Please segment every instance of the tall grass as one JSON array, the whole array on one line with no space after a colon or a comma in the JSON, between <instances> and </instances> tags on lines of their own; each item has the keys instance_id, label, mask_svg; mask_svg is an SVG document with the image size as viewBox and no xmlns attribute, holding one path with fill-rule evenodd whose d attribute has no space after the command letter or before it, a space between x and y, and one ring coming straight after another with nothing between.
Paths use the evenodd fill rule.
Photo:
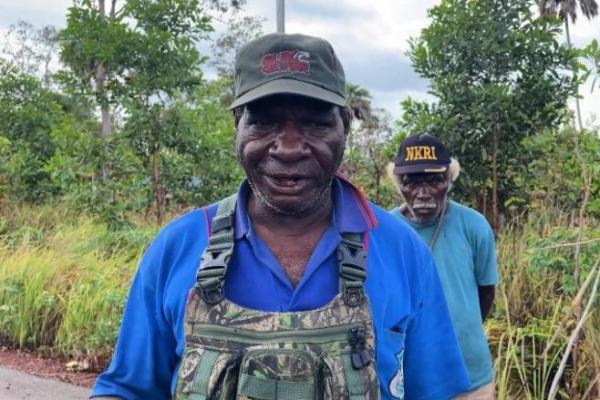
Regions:
<instances>
[{"instance_id":1,"label":"tall grass","mask_svg":"<svg viewBox=\"0 0 600 400\"><path fill-rule=\"evenodd\" d=\"M115 232L87 217L73 214L60 207L14 208L0 220L0 341L14 347L36 349L57 356L86 360L95 366L103 366L112 352L127 289L141 251L156 231L153 227L139 225L136 229ZM578 288L572 277L575 247L557 245L577 241L577 228L571 215L557 210L545 208L513 222L505 227L497 241L498 258L501 277L494 314L486 323L486 330L495 360L497 399L545 399L565 348L567 339L576 322L574 317L568 313ZM600 330L600 307L596 306L580 340L576 367L572 362L563 377L557 399L600 399ZM583 281L600 252L600 228L598 222L590 221L584 232L580 256Z\"/></svg>"},{"instance_id":2,"label":"tall grass","mask_svg":"<svg viewBox=\"0 0 600 400\"><path fill-rule=\"evenodd\" d=\"M570 215L554 210L545 210L516 220L501 233L497 244L501 282L498 288L495 316L486 323L487 335L495 357L496 384L498 399L545 399L565 349L567 339L576 322L574 316L567 317L578 288L572 278L574 259L574 246L568 245L558 247L556 245L575 242L577 230ZM600 313L597 306L585 326L585 334L581 337L576 368L571 363L560 383L557 399L600 399L600 381L596 387L594 380L600 373L600 324ZM581 258L584 278L600 255L600 240L582 245ZM584 229L585 239L600 239L600 229L589 227ZM590 226L599 226L590 220Z\"/></svg>"},{"instance_id":3,"label":"tall grass","mask_svg":"<svg viewBox=\"0 0 600 400\"><path fill-rule=\"evenodd\" d=\"M112 232L104 225L83 216L70 215L68 211L59 208L45 207L35 209L29 207L16 210L1 221L4 229L0 242L0 341L13 347L37 349L58 356L88 360L97 365L104 363L110 355L119 324L125 295L138 258L143 246L151 237L153 230L148 228L128 231Z\"/></svg>"}]
</instances>

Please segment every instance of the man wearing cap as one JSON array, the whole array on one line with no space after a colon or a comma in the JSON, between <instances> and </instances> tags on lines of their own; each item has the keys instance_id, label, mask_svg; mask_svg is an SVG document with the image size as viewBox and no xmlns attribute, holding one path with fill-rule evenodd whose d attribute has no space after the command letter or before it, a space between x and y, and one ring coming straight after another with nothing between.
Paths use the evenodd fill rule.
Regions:
<instances>
[{"instance_id":1,"label":"man wearing cap","mask_svg":"<svg viewBox=\"0 0 600 400\"><path fill-rule=\"evenodd\" d=\"M336 173L341 161L351 118L345 106L345 82L343 69L328 41L303 35L269 34L247 44L236 55L234 113L237 130L236 152L247 177L235 195L181 216L163 228L144 255L131 287L111 366L98 379L91 394L94 398L207 400L212 399L448 399L467 388L468 380L439 280L429 250L409 227L365 200L358 190Z\"/></svg>"},{"instance_id":2,"label":"man wearing cap","mask_svg":"<svg viewBox=\"0 0 600 400\"><path fill-rule=\"evenodd\" d=\"M394 162L388 166L388 173L406 202L390 212L412 226L432 250L470 379L470 390L457 399L486 400L494 398L492 361L482 322L489 313L494 299L494 288L498 280L494 239L493 233L486 219L476 211L449 199L448 193L459 174L460 167L457 161L450 157L448 150L438 138L428 134L422 134L407 137L402 143Z\"/></svg>"}]
</instances>

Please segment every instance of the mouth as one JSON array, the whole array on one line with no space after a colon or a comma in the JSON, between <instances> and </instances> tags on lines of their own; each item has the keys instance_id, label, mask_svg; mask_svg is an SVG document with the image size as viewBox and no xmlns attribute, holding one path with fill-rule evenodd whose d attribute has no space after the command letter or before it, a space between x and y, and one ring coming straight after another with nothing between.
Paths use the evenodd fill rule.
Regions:
<instances>
[{"instance_id":1,"label":"mouth","mask_svg":"<svg viewBox=\"0 0 600 400\"><path fill-rule=\"evenodd\" d=\"M419 204L415 204L413 205L413 209L417 210L418 209L422 209L426 210L435 209L437 208L437 204L433 203L423 203Z\"/></svg>"},{"instance_id":2,"label":"mouth","mask_svg":"<svg viewBox=\"0 0 600 400\"><path fill-rule=\"evenodd\" d=\"M276 175L266 175L264 176L267 182L271 188L275 193L281 194L285 194L289 195L296 194L304 189L306 185L308 178L300 175L288 175L278 174Z\"/></svg>"},{"instance_id":3,"label":"mouth","mask_svg":"<svg viewBox=\"0 0 600 400\"><path fill-rule=\"evenodd\" d=\"M424 214L429 214L436 211L438 207L437 208L437 204L433 203L421 203L419 204L414 204L412 208L415 213Z\"/></svg>"}]
</instances>

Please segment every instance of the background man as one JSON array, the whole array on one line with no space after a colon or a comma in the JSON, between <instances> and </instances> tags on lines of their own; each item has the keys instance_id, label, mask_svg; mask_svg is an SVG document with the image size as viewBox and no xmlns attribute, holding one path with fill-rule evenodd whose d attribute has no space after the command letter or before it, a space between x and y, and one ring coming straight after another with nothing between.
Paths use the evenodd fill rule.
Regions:
<instances>
[{"instance_id":1,"label":"background man","mask_svg":"<svg viewBox=\"0 0 600 400\"><path fill-rule=\"evenodd\" d=\"M92 397L136 399L179 399L232 398L236 394L258 399L327 398L361 398L408 399L445 400L466 389L468 381L433 259L424 244L409 227L367 201L351 184L335 174L343 156L350 120L345 104L345 82L343 69L330 44L322 39L300 35L270 34L254 40L241 49L236 58L234 115L237 128L237 155L247 177L235 196L183 215L164 228L145 253L131 287L114 356L109 368L97 380Z\"/></svg>"},{"instance_id":2,"label":"background man","mask_svg":"<svg viewBox=\"0 0 600 400\"><path fill-rule=\"evenodd\" d=\"M470 380L470 392L458 398L465 399L493 399L493 370L490 352L481 323L490 311L494 299L495 285L498 280L493 232L485 218L475 210L448 199L448 193L459 174L460 167L457 161L451 158L447 149L440 140L428 133L407 137L402 143L394 162L388 166L388 173L405 201L400 207L394 208L391 213L412 226L432 250L454 324Z\"/></svg>"}]
</instances>

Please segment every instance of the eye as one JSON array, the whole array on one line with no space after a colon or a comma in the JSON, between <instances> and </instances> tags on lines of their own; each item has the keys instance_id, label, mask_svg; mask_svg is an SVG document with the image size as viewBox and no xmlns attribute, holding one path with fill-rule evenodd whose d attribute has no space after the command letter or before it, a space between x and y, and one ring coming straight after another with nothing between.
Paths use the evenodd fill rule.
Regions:
<instances>
[{"instance_id":1,"label":"eye","mask_svg":"<svg viewBox=\"0 0 600 400\"><path fill-rule=\"evenodd\" d=\"M305 128L312 134L321 135L328 133L329 133L331 127L328 121L316 120L309 120L311 121L306 121L304 124Z\"/></svg>"},{"instance_id":2,"label":"eye","mask_svg":"<svg viewBox=\"0 0 600 400\"><path fill-rule=\"evenodd\" d=\"M411 189L415 187L416 183L415 182L411 180L406 179L401 182L401 185L407 188L407 189Z\"/></svg>"},{"instance_id":3,"label":"eye","mask_svg":"<svg viewBox=\"0 0 600 400\"><path fill-rule=\"evenodd\" d=\"M275 120L268 118L250 118L247 122L248 128L253 132L260 133L264 133L272 130L276 128L277 124Z\"/></svg>"}]
</instances>

